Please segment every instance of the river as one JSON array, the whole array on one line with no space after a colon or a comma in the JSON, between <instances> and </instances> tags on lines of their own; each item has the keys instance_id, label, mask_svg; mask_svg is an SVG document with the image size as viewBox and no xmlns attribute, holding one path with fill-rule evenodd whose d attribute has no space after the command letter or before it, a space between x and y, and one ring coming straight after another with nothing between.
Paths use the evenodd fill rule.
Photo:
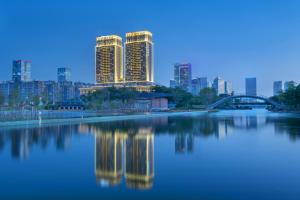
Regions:
<instances>
[{"instance_id":1,"label":"river","mask_svg":"<svg viewBox=\"0 0 300 200\"><path fill-rule=\"evenodd\" d=\"M214 113L187 113L180 115L161 116L108 122L78 123L30 127L1 127L0 132L0 199L152 199L156 198L175 199L265 199L300 199L300 116L289 114L272 113L264 110L250 110L248 111L222 111Z\"/></svg>"}]
</instances>

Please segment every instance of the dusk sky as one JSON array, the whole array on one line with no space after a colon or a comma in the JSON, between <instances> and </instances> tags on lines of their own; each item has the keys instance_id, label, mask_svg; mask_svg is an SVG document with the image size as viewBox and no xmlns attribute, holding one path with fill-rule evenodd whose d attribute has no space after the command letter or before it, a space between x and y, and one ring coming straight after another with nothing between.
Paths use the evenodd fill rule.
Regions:
<instances>
[{"instance_id":1,"label":"dusk sky","mask_svg":"<svg viewBox=\"0 0 300 200\"><path fill-rule=\"evenodd\" d=\"M56 68L61 67L70 67L72 71L72 81L94 82L94 54L95 38L102 35L117 34L125 39L125 32L148 30L152 32L155 45L155 82L168 85L173 76L173 64L177 62L191 62L193 69L193 77L206 76L211 80L217 76L233 82L234 90L238 93L244 92L244 77L257 77L259 94L272 95L272 81L277 80L293 80L300 83L300 0L211 0L154 1L138 0L109 1L95 0L74 1L0 0L0 65L1 69L0 80L10 80L12 60L17 59L32 60L32 78L36 80L56 80Z\"/></svg>"}]
</instances>

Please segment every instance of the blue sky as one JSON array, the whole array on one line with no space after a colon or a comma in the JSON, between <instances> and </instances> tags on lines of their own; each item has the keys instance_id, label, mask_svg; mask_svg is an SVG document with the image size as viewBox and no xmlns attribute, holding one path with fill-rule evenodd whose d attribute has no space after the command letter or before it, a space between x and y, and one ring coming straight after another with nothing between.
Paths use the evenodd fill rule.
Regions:
<instances>
[{"instance_id":1,"label":"blue sky","mask_svg":"<svg viewBox=\"0 0 300 200\"><path fill-rule=\"evenodd\" d=\"M122 1L82 0L71 1L55 0L49 1L27 0L0 0L0 80L8 80L11 76L11 64L13 59L32 59L32 77L37 80L56 79L56 67L72 67L72 80L94 82L94 55L95 37L100 35L115 34L125 37L126 32L142 30L150 30L153 34L155 45L155 81L167 85L173 74L173 64L177 62L191 62L193 67L193 76L206 76L210 79L220 76L233 82L234 89L238 92L244 92L244 78L255 76L258 80L258 94L272 95L272 81L277 80L294 80L300 83L300 1L294 0L193 0L172 1L168 0L160 1L132 0Z\"/></svg>"}]
</instances>

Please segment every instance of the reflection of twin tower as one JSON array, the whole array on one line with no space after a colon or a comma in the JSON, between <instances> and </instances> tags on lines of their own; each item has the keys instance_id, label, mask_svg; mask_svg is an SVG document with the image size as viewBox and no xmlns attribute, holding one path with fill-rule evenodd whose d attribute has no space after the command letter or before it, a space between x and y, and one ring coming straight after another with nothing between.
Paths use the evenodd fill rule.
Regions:
<instances>
[{"instance_id":1,"label":"reflection of twin tower","mask_svg":"<svg viewBox=\"0 0 300 200\"><path fill-rule=\"evenodd\" d=\"M152 33L148 31L142 31L138 32L132 32L126 34L126 41L124 46L125 54L124 63L123 67L123 55L122 38L116 35L103 36L95 38L97 42L96 47L96 60L95 58L96 66L95 68L96 72L96 82L99 84L129 83L145 83L154 81L153 44L152 37Z\"/></svg>"},{"instance_id":2,"label":"reflection of twin tower","mask_svg":"<svg viewBox=\"0 0 300 200\"><path fill-rule=\"evenodd\" d=\"M131 135L116 133L100 133L95 135L95 167L97 180L101 182L105 182L110 185L116 185L120 183L123 175L123 165L125 165L124 173L126 181L126 185L129 187L143 189L151 188L152 186L154 174L154 135L148 131L148 133L140 133L135 135Z\"/></svg>"}]
</instances>

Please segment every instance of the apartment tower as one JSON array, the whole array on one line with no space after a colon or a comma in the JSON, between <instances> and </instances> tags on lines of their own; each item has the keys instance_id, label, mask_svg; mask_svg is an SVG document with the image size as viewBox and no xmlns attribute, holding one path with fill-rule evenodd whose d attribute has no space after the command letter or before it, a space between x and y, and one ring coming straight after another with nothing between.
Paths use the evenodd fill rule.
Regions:
<instances>
[{"instance_id":1,"label":"apartment tower","mask_svg":"<svg viewBox=\"0 0 300 200\"><path fill-rule=\"evenodd\" d=\"M96 83L99 84L105 84L118 83L123 82L123 78L124 74L123 74L122 51L122 38L118 36L114 35L108 35L110 36L105 36L97 37L96 40L96 45L95 52L96 56L95 60Z\"/></svg>"}]
</instances>

